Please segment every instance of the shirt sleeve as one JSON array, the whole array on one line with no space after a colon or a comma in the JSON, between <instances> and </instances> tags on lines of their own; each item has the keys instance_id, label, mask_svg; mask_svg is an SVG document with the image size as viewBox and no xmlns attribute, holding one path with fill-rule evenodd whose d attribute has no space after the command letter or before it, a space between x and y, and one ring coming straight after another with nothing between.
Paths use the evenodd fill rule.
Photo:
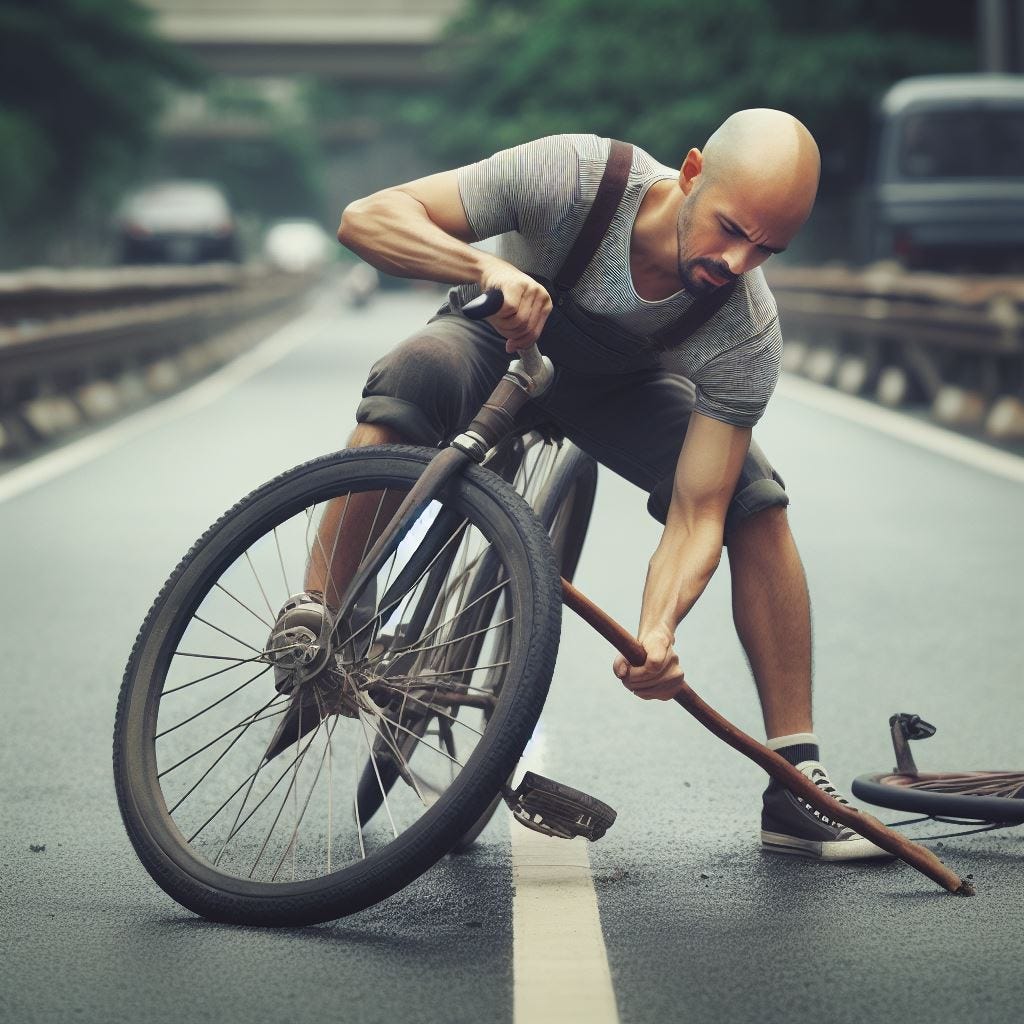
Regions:
<instances>
[{"instance_id":1,"label":"shirt sleeve","mask_svg":"<svg viewBox=\"0 0 1024 1024\"><path fill-rule=\"evenodd\" d=\"M714 419L738 426L753 426L761 418L777 384L780 373L783 340L778 320L776 316L760 333L721 353L702 366L692 378L696 388L695 411Z\"/></svg>"},{"instance_id":2,"label":"shirt sleeve","mask_svg":"<svg viewBox=\"0 0 1024 1024\"><path fill-rule=\"evenodd\" d=\"M456 173L462 201L468 222L477 240L515 231L527 237L539 237L554 233L580 199L580 156L571 136L551 136L498 152L484 160L459 168Z\"/></svg>"}]
</instances>

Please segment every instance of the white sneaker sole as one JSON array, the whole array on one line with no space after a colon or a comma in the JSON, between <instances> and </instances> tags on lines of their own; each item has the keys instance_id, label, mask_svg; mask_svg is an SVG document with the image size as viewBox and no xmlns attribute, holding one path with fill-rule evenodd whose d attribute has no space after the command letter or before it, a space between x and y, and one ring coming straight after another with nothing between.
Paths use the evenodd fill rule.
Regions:
<instances>
[{"instance_id":1,"label":"white sneaker sole","mask_svg":"<svg viewBox=\"0 0 1024 1024\"><path fill-rule=\"evenodd\" d=\"M885 858L890 859L894 856L863 837L834 841L810 841L787 835L761 830L761 840L763 848L772 852L801 856L829 862L841 861Z\"/></svg>"}]
</instances>

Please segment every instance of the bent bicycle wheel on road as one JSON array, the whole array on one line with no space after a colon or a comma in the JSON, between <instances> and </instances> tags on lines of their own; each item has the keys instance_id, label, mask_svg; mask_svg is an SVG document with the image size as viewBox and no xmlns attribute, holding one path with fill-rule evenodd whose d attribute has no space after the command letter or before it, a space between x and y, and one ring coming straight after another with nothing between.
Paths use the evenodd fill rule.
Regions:
<instances>
[{"instance_id":1,"label":"bent bicycle wheel on road","mask_svg":"<svg viewBox=\"0 0 1024 1024\"><path fill-rule=\"evenodd\" d=\"M852 790L855 796L875 805L941 818L947 817L1004 824L1024 824L1024 772L997 771L921 771L913 774L894 772L863 774L854 780Z\"/></svg>"},{"instance_id":2,"label":"bent bicycle wheel on road","mask_svg":"<svg viewBox=\"0 0 1024 1024\"><path fill-rule=\"evenodd\" d=\"M291 925L319 922L354 912L391 895L432 865L474 825L515 766L543 707L558 644L561 606L558 580L549 538L521 498L496 476L473 466L445 485L365 592L389 602L371 608L360 643L349 643L340 622L329 658L293 692L278 692L267 642L284 599L301 589L325 503L348 494L373 493L383 508L388 492L407 492L434 452L387 446L337 453L296 468L255 491L211 527L172 574L146 619L129 660L120 696L114 739L115 781L123 819L139 857L159 885L181 904L209 918L240 923ZM444 656L467 638L457 633L469 608L457 604L410 643L404 639L430 571L402 574L431 524L443 517L459 520L450 543L483 545L501 568L500 599L479 629L486 635L478 661L445 676ZM356 788L373 741L383 739L396 754L401 779L381 798L386 812L365 823L358 814ZM430 705L443 734L436 745L419 742L415 770L401 761L400 707L419 701ZM287 748L267 756L278 722L297 701L312 721ZM502 674L492 696L476 686L477 674Z\"/></svg>"}]
</instances>

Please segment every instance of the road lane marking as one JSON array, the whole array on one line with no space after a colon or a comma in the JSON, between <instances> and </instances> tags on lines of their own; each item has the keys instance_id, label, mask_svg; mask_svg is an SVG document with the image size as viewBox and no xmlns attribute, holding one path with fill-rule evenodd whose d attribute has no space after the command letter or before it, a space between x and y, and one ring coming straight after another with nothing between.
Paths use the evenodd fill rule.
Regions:
<instances>
[{"instance_id":1,"label":"road lane marking","mask_svg":"<svg viewBox=\"0 0 1024 1024\"><path fill-rule=\"evenodd\" d=\"M510 820L514 893L513 908L514 1024L618 1024L619 1020L585 839L564 840L547 837ZM540 774L543 770L543 739L536 735L521 766Z\"/></svg>"},{"instance_id":2,"label":"road lane marking","mask_svg":"<svg viewBox=\"0 0 1024 1024\"><path fill-rule=\"evenodd\" d=\"M1024 458L893 410L883 408L863 399L841 393L828 387L785 374L780 380L776 393L805 405L836 415L954 460L1018 483L1024 483Z\"/></svg>"},{"instance_id":3,"label":"road lane marking","mask_svg":"<svg viewBox=\"0 0 1024 1024\"><path fill-rule=\"evenodd\" d=\"M308 339L310 330L322 315L321 303L317 303L312 309L277 330L257 346L185 390L149 406L89 435L13 469L0 477L0 503L18 496L119 448L143 434L210 405L253 376L275 364Z\"/></svg>"}]
</instances>

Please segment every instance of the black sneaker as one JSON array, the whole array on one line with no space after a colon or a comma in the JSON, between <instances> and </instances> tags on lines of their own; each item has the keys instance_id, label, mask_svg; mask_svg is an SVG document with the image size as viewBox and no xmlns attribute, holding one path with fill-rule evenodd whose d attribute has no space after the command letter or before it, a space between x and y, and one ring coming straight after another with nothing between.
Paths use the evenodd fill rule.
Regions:
<instances>
[{"instance_id":1,"label":"black sneaker","mask_svg":"<svg viewBox=\"0 0 1024 1024\"><path fill-rule=\"evenodd\" d=\"M817 810L813 806L772 780L764 794L761 824L761 839L763 848L775 852L800 855L826 861L840 861L893 856L852 829ZM849 802L835 790L824 768L819 761L809 760L796 765L797 770L806 776L817 786L840 803L849 807Z\"/></svg>"}]
</instances>

